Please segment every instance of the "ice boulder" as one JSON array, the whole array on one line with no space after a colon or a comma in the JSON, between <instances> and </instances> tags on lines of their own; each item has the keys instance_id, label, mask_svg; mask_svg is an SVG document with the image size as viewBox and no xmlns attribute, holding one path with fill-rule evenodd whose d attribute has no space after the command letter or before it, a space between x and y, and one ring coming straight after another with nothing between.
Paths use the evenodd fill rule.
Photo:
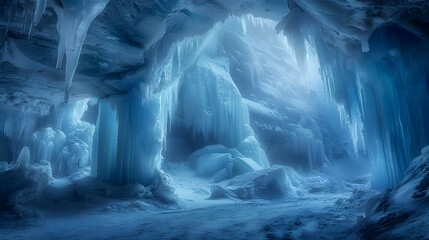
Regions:
<instances>
[{"instance_id":1,"label":"ice boulder","mask_svg":"<svg viewBox=\"0 0 429 240\"><path fill-rule=\"evenodd\" d=\"M30 164L30 151L28 147L24 147L21 151L17 160L17 162L14 168L0 173L0 181L2 184L2 188L0 188L0 210L11 209L16 211L20 211L21 205L33 203L39 199L44 188L52 178L52 171L49 162L45 161L41 161L40 164Z\"/></svg>"},{"instance_id":2,"label":"ice boulder","mask_svg":"<svg viewBox=\"0 0 429 240\"><path fill-rule=\"evenodd\" d=\"M197 159L196 165L197 167L196 172L198 176L211 176L231 164L232 164L232 157L230 153L209 153L211 154L204 155L204 156Z\"/></svg>"},{"instance_id":3,"label":"ice boulder","mask_svg":"<svg viewBox=\"0 0 429 240\"><path fill-rule=\"evenodd\" d=\"M234 198L246 200L257 198L270 199L283 197L289 195L295 196L299 183L290 177L288 172L288 168L276 166L272 167L272 168L255 171L243 174L232 179L231 180L226 187L215 185L211 187L211 199L224 198Z\"/></svg>"},{"instance_id":4,"label":"ice boulder","mask_svg":"<svg viewBox=\"0 0 429 240\"><path fill-rule=\"evenodd\" d=\"M196 175L202 177L213 177L213 182L219 182L223 180L232 178L234 176L253 171L261 170L265 167L259 164L259 160L257 161L243 154L235 148L228 148L222 145L209 145L195 152L189 156L188 161L193 165L196 170ZM250 148L242 147L247 153L252 152Z\"/></svg>"},{"instance_id":5,"label":"ice boulder","mask_svg":"<svg viewBox=\"0 0 429 240\"><path fill-rule=\"evenodd\" d=\"M175 191L175 189L171 177L166 173L161 170L156 170L155 174L154 175L155 180L154 181L150 187L151 192L154 198L166 204L173 204L177 203L178 197Z\"/></svg>"}]
</instances>

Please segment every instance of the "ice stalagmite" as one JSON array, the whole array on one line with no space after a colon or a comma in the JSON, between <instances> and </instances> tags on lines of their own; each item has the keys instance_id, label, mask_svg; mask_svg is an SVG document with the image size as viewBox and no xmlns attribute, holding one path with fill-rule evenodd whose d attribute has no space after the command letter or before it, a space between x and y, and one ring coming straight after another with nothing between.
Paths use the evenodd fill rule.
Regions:
<instances>
[{"instance_id":1,"label":"ice stalagmite","mask_svg":"<svg viewBox=\"0 0 429 240\"><path fill-rule=\"evenodd\" d=\"M54 8L57 14L58 18L57 30L59 31L60 41L58 48L57 68L61 68L64 55L66 56L65 96L63 101L68 102L70 95L72 80L73 80L78 63L80 55L89 27L94 19L101 13L109 1L110 0L97 0L93 1L79 0L61 0L62 6L55 5Z\"/></svg>"}]
</instances>

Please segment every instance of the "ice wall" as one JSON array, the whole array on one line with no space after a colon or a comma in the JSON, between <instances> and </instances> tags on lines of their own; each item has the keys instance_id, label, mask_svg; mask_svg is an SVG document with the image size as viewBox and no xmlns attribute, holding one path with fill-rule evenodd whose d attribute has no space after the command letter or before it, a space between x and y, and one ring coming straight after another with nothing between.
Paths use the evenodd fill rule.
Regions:
<instances>
[{"instance_id":1,"label":"ice wall","mask_svg":"<svg viewBox=\"0 0 429 240\"><path fill-rule=\"evenodd\" d=\"M337 104L344 122L348 127L352 137L356 154L365 154L371 160L372 178L372 187L377 188L393 187L400 181L412 158L417 155L420 148L428 143L428 131L427 124L429 120L426 108L429 98L426 90L427 74L427 58L423 53L427 50L426 41L396 26L385 27L376 31L368 42L371 49L368 53L354 53L346 52L332 46L330 41L324 36L322 31L308 18L305 23L298 27L305 38L316 47L326 91ZM286 29L285 34L293 34ZM291 17L298 18L303 16L296 15Z\"/></svg>"},{"instance_id":2,"label":"ice wall","mask_svg":"<svg viewBox=\"0 0 429 240\"><path fill-rule=\"evenodd\" d=\"M219 23L209 32L201 36L185 39L177 45L179 64L183 70L180 82L177 113L173 128L180 129L181 138L197 148L212 144L220 144L230 148L235 148L245 157L264 168L269 166L267 158L254 134L250 124L248 109L241 94L234 81L231 73L232 65L222 41L233 30L230 19L223 23ZM235 18L238 22L241 26L240 18ZM188 132L192 136L185 136Z\"/></svg>"}]
</instances>

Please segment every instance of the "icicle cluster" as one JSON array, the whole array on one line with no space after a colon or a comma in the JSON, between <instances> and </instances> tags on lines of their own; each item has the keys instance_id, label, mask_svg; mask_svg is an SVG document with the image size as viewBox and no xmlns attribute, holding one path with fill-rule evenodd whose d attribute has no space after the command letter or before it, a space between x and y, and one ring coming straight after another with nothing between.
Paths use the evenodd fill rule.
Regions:
<instances>
[{"instance_id":1,"label":"icicle cluster","mask_svg":"<svg viewBox=\"0 0 429 240\"><path fill-rule=\"evenodd\" d=\"M429 106L429 98L425 88L427 75L427 57L423 55L427 48L416 40L416 47L407 49L402 47L403 41L399 38L387 37L382 29L373 35L371 43L373 47L370 52L360 56L361 59L351 63L343 53L332 50L322 41L315 41L317 48L326 88L332 98L336 101L354 140L355 150L368 155L372 165L372 184L374 188L394 187L402 178L404 173L413 157L417 156L419 149L429 143L429 132L426 124L429 120L425 106ZM407 33L402 33L395 36L400 36Z\"/></svg>"}]
</instances>

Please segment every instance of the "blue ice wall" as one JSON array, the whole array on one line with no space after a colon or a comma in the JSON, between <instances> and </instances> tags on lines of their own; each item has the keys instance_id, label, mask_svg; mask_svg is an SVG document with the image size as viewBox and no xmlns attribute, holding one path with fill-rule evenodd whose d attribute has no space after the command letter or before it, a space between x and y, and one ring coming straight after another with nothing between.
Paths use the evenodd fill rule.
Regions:
<instances>
[{"instance_id":1,"label":"blue ice wall","mask_svg":"<svg viewBox=\"0 0 429 240\"><path fill-rule=\"evenodd\" d=\"M321 68L327 90L343 111L343 115L347 120L354 137L357 147L363 149L371 161L372 169L372 187L377 188L392 187L400 181L411 160L418 155L420 149L429 143L428 114L429 98L427 88L428 64L428 58L425 53L429 50L427 40L421 39L402 29L395 26L389 26L376 31L370 39L370 52L351 57L330 47L316 35L313 39L318 51Z\"/></svg>"},{"instance_id":2,"label":"blue ice wall","mask_svg":"<svg viewBox=\"0 0 429 240\"><path fill-rule=\"evenodd\" d=\"M427 110L429 105L427 88L428 64L428 40L424 38L424 33L407 25L392 25L377 29L369 40L369 52L361 53L361 41L342 41L341 34L334 36L326 34L326 28L298 6L292 5L290 14L283 19L277 27L279 31L283 31L290 40L297 55L307 55L306 49L302 47L306 41L316 48L319 60L321 73L327 93L337 103L341 116L348 127L353 140L354 149L356 153L368 156L371 162L372 180L372 187L377 188L392 187L400 181L411 160L419 154L420 149L428 144L428 125L429 119ZM419 23L423 28L425 23ZM362 49L367 50L365 45Z\"/></svg>"}]
</instances>

